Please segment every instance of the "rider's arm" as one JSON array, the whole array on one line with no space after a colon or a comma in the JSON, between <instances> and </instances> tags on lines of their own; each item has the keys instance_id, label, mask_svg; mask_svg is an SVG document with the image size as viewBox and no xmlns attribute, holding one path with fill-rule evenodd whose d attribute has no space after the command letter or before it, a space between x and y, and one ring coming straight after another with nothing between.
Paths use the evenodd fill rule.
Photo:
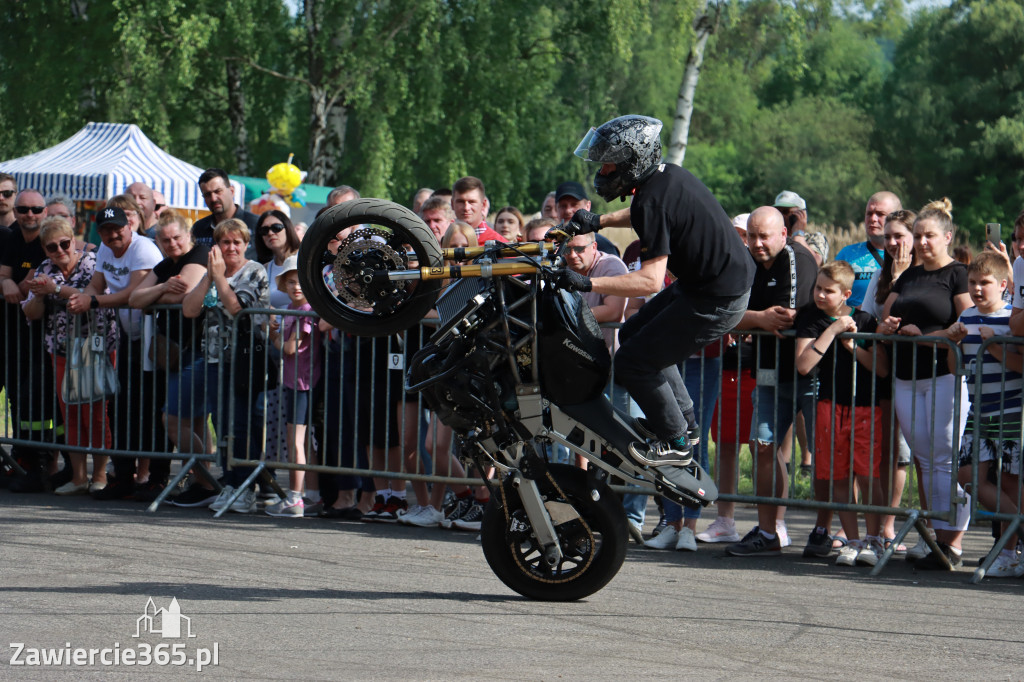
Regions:
<instances>
[{"instance_id":1,"label":"rider's arm","mask_svg":"<svg viewBox=\"0 0 1024 682\"><path fill-rule=\"evenodd\" d=\"M600 215L600 224L602 228L611 227L631 227L630 216L630 207L628 207L609 213Z\"/></svg>"},{"instance_id":2,"label":"rider's arm","mask_svg":"<svg viewBox=\"0 0 1024 682\"><path fill-rule=\"evenodd\" d=\"M647 296L656 293L661 290L666 272L668 255L653 258L642 262L640 269L621 275L609 277L597 277L591 279L593 291L600 294L627 297Z\"/></svg>"}]
</instances>

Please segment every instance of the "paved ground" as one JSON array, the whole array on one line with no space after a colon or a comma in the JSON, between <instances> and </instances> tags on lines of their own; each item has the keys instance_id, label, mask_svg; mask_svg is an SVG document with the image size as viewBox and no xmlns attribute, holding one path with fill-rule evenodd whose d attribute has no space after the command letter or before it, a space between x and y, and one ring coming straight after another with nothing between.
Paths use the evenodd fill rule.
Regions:
<instances>
[{"instance_id":1,"label":"paved ground","mask_svg":"<svg viewBox=\"0 0 1024 682\"><path fill-rule=\"evenodd\" d=\"M216 645L219 665L206 667L201 675L234 679L354 680L373 679L608 679L631 675L668 679L1024 679L1024 646L1021 642L1024 580L1002 580L969 585L970 570L949 574L917 574L904 561L894 562L879 579L869 579L864 569L841 569L823 561L803 561L796 546L776 559L728 559L717 546L704 546L694 555L631 548L622 571L603 591L577 604L530 603L507 590L489 571L474 535L393 526L233 515L215 521L207 511L167 509L148 515L137 502L105 503L40 495L17 496L0 489L0 644L25 643L19 660L29 660L29 648L142 649L180 642L182 661ZM142 680L151 675L197 675L184 667L10 667L13 648L4 656L0 676L21 679L89 679L118 673ZM182 615L189 617L194 638L133 637L150 597L163 609L176 597ZM803 544L810 517L791 509L790 524L796 544ZM968 537L967 556L973 559L989 547L990 540L979 531ZM743 509L744 529L753 510Z\"/></svg>"}]
</instances>

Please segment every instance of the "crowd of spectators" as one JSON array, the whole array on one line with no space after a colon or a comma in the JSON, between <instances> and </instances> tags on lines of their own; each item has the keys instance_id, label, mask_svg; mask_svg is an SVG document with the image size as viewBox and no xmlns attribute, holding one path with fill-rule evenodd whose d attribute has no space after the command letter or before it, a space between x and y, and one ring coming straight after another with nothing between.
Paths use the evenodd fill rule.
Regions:
<instances>
[{"instance_id":1,"label":"crowd of spectators","mask_svg":"<svg viewBox=\"0 0 1024 682\"><path fill-rule=\"evenodd\" d=\"M0 173L0 281L6 349L0 376L10 407L9 428L16 440L41 443L12 449L25 474L2 477L11 490L151 501L169 485L172 459L144 454L216 455L220 439L237 459L292 463L284 497L256 490L248 467L224 467L219 488L209 463L196 465L188 487L174 491L171 504L286 517L311 516L478 530L489 489L399 478L413 471L463 478L467 473L452 452L452 432L403 390L401 366L424 343L420 326L396 337L359 338L340 332L315 316L299 284L296 257L302 235L287 213L275 209L257 216L236 204L228 176L210 168L197 181L211 214L193 224L140 182L108 200L95 219L98 248L82 239L73 202L17 186L13 177ZM958 567L969 507L950 498L956 479L958 500L975 493L986 507L1015 514L1019 505L1021 354L1013 345L988 345L975 367L986 388L976 405L948 347L959 343L967 363L991 336L1024 334L1023 263L1015 251L1024 234L1024 212L1015 222L1011 250L991 244L967 266L950 255L955 230L949 201L932 202L915 215L890 191L870 196L865 212L866 241L845 248L831 261L825 235L808 232L807 204L797 193L784 190L773 203L737 216L732 223L757 269L748 309L735 333L707 346L679 367L700 421L696 457L708 469L712 442L720 491L736 494L740 447L750 444L754 494L783 501L788 495L794 438L802 444L802 471L811 474L815 500L899 507L912 461L925 509L958 509L954 521L930 521L943 557L928 553L926 542L892 548L926 568ZM464 176L449 191L417 190L412 205L443 248L542 239L549 229L591 203L579 182L561 182L532 216L511 205L492 211L482 180ZM719 501L713 521L698 533L700 512L659 500L661 519L645 533L646 495L623 497L632 537L649 548L696 551L699 543L724 543L734 556L776 555L790 543L783 505L758 504L757 526L741 537L730 501ZM867 514L862 538L856 512L839 512L841 530L833 534L831 510L821 508L803 551L805 557L836 557L837 565L874 564L895 538L894 515ZM60 396L68 358L75 340L100 344L116 368L120 389L113 398L69 406ZM591 232L570 240L566 266L586 277L612 277L638 269L643 257L636 242L622 252L605 237ZM645 300L584 293L612 354L618 346L617 326L641 309ZM1017 542L1011 542L988 575L1024 575ZM224 369L243 355L257 362L252 339L265 340L264 366L243 377ZM312 464L388 472L392 478L323 474L307 469ZM613 376L605 392L620 410L642 416ZM357 189L341 185L328 197L328 206L359 198ZM981 440L978 482L971 481L972 443ZM877 333L909 340L855 340L846 333ZM914 336L942 337L949 342L912 343ZM230 438L210 430L232 423ZM247 313L246 308L281 311L273 315ZM566 458L566 450L552 447L549 457ZM982 417L978 431L968 407Z\"/></svg>"}]
</instances>

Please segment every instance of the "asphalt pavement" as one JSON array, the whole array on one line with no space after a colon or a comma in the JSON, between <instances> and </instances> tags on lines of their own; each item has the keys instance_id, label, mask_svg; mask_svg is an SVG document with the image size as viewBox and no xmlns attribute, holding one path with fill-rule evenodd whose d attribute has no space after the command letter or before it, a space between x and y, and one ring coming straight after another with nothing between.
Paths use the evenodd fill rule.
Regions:
<instances>
[{"instance_id":1,"label":"asphalt pavement","mask_svg":"<svg viewBox=\"0 0 1024 682\"><path fill-rule=\"evenodd\" d=\"M893 561L877 579L868 577L866 568L839 568L831 561L802 559L800 550L813 521L808 513L790 509L789 525L794 545L777 558L731 558L717 545L702 545L697 553L646 550L631 545L623 569L601 592L576 603L537 603L510 592L488 569L475 534L392 525L232 514L216 520L207 510L165 508L149 514L140 503L14 494L0 489L0 641L6 650L0 677L23 680L90 679L120 675L133 680L159 676L289 680L443 680L460 679L605 680L637 675L647 679L906 679L1024 679L1024 579L989 580L970 585L972 566L953 573L919 573L903 560ZM981 529L969 533L964 549L968 564L989 549L992 539ZM753 508L739 510L741 532L753 524Z\"/></svg>"}]
</instances>

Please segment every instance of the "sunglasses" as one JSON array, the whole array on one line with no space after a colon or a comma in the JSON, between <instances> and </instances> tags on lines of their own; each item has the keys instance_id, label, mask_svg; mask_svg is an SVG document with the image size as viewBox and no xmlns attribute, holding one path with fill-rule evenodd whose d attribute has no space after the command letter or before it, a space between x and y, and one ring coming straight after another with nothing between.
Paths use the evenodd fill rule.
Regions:
<instances>
[{"instance_id":1,"label":"sunglasses","mask_svg":"<svg viewBox=\"0 0 1024 682\"><path fill-rule=\"evenodd\" d=\"M34 214L39 215L45 211L45 207L41 206L19 206L15 209L18 214L28 214L30 211Z\"/></svg>"},{"instance_id":2,"label":"sunglasses","mask_svg":"<svg viewBox=\"0 0 1024 682\"><path fill-rule=\"evenodd\" d=\"M10 198L16 194L16 190L0 190L0 196L6 199Z\"/></svg>"},{"instance_id":3,"label":"sunglasses","mask_svg":"<svg viewBox=\"0 0 1024 682\"><path fill-rule=\"evenodd\" d=\"M285 229L284 224L280 223L276 223L274 224L267 224L261 225L258 231L261 236L265 236L271 232L271 231L276 234L280 232Z\"/></svg>"},{"instance_id":4,"label":"sunglasses","mask_svg":"<svg viewBox=\"0 0 1024 682\"><path fill-rule=\"evenodd\" d=\"M155 204L154 207L154 211L158 211L164 208L165 208L166 204Z\"/></svg>"},{"instance_id":5,"label":"sunglasses","mask_svg":"<svg viewBox=\"0 0 1024 682\"><path fill-rule=\"evenodd\" d=\"M55 254L59 251L69 251L72 244L72 239L65 239L58 242L47 243L44 247L47 253Z\"/></svg>"},{"instance_id":6,"label":"sunglasses","mask_svg":"<svg viewBox=\"0 0 1024 682\"><path fill-rule=\"evenodd\" d=\"M584 253L590 245L589 244L582 246L569 246L569 250L575 253L580 255Z\"/></svg>"}]
</instances>

